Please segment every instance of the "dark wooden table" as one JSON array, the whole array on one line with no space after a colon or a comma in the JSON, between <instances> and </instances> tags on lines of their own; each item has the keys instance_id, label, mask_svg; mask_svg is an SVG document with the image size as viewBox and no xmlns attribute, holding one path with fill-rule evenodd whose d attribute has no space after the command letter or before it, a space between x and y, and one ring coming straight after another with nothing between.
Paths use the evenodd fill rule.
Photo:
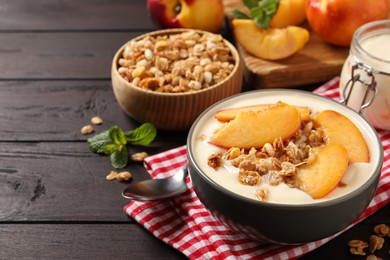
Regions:
<instances>
[{"instance_id":1,"label":"dark wooden table","mask_svg":"<svg viewBox=\"0 0 390 260\"><path fill-rule=\"evenodd\" d=\"M121 111L113 95L110 78L110 64L115 51L123 44L133 37L155 29L146 11L146 0L86 0L82 1L44 0L2 0L0 6L0 259L184 259L183 255L155 238L124 213L123 207L128 201L121 196L121 191L128 184L117 182L109 182L104 178L112 169L108 158L91 153L86 144L86 137L80 134L81 127L89 122L91 117L98 115L103 118L105 124L96 128L97 133L115 124L126 130L134 129L138 124ZM381 211L329 243L307 255L302 259L318 259L331 257L337 259L359 259L350 256L347 247L348 239L367 238L376 223L389 223L389 205ZM187 132L173 133L160 131L155 142L146 149L150 155L185 144ZM133 172L135 182L149 177L141 164L131 164L127 169ZM132 146L132 152L145 149Z\"/></svg>"}]
</instances>

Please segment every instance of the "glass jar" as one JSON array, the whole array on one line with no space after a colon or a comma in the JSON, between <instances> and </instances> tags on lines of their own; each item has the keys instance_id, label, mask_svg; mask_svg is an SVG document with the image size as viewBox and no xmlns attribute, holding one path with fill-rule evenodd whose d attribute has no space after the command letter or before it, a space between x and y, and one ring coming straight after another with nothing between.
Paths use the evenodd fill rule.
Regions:
<instances>
[{"instance_id":1,"label":"glass jar","mask_svg":"<svg viewBox=\"0 0 390 260\"><path fill-rule=\"evenodd\" d=\"M347 105L362 114L367 121L377 128L390 130L390 20L382 20L368 23L360 27L354 34L350 48L350 53L343 66L340 78L340 93L342 98L341 102Z\"/></svg>"}]
</instances>

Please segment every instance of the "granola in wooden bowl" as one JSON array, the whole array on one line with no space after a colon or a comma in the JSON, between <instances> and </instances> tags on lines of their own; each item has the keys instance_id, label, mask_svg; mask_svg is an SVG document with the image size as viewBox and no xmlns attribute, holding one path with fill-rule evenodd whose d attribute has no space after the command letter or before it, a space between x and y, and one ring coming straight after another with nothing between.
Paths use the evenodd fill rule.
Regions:
<instances>
[{"instance_id":1,"label":"granola in wooden bowl","mask_svg":"<svg viewBox=\"0 0 390 260\"><path fill-rule=\"evenodd\" d=\"M138 121L154 123L158 128L166 130L188 130L199 114L208 107L218 101L241 91L242 83L242 66L235 48L220 35L197 30L185 29L168 29L142 35L130 41L120 48L113 59L112 68L112 82L115 95L119 103L126 113Z\"/></svg>"}]
</instances>

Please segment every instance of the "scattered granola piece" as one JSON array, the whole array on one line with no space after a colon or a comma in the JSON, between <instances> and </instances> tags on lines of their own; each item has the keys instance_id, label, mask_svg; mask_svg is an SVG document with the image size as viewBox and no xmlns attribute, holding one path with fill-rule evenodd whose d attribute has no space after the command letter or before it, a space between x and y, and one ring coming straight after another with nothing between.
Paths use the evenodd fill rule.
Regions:
<instances>
[{"instance_id":1,"label":"scattered granola piece","mask_svg":"<svg viewBox=\"0 0 390 260\"><path fill-rule=\"evenodd\" d=\"M375 252L376 250L380 250L383 246L384 242L384 238L380 237L376 235L372 235L369 240L369 248L371 253Z\"/></svg>"},{"instance_id":2,"label":"scattered granola piece","mask_svg":"<svg viewBox=\"0 0 390 260\"><path fill-rule=\"evenodd\" d=\"M116 171L112 171L106 176L106 180L111 181L116 179L118 174Z\"/></svg>"},{"instance_id":3,"label":"scattered granola piece","mask_svg":"<svg viewBox=\"0 0 390 260\"><path fill-rule=\"evenodd\" d=\"M127 181L131 179L132 178L132 174L131 173L127 171L119 172L119 173L115 171L111 171L106 177L106 180L111 181L115 180L122 181Z\"/></svg>"},{"instance_id":4,"label":"scattered granola piece","mask_svg":"<svg viewBox=\"0 0 390 260\"><path fill-rule=\"evenodd\" d=\"M368 256L367 256L366 260L382 260L382 258L380 257L376 257L378 256L372 254Z\"/></svg>"},{"instance_id":5,"label":"scattered granola piece","mask_svg":"<svg viewBox=\"0 0 390 260\"><path fill-rule=\"evenodd\" d=\"M213 155L209 156L208 161L208 165L216 170L218 170L218 169L222 164L222 157L221 153L216 153L218 154L211 154Z\"/></svg>"},{"instance_id":6,"label":"scattered granola piece","mask_svg":"<svg viewBox=\"0 0 390 260\"><path fill-rule=\"evenodd\" d=\"M350 253L354 255L361 255L365 256L366 254L363 250L368 247L368 243L365 242L361 240L350 240L348 244L350 247Z\"/></svg>"},{"instance_id":7,"label":"scattered granola piece","mask_svg":"<svg viewBox=\"0 0 390 260\"><path fill-rule=\"evenodd\" d=\"M261 190L256 190L255 192L256 198L260 201L266 201L268 200L269 190L267 189L259 189Z\"/></svg>"},{"instance_id":8,"label":"scattered granola piece","mask_svg":"<svg viewBox=\"0 0 390 260\"><path fill-rule=\"evenodd\" d=\"M257 167L255 162L251 160L244 160L239 164L239 168L238 166L240 172L251 171L256 171Z\"/></svg>"},{"instance_id":9,"label":"scattered granola piece","mask_svg":"<svg viewBox=\"0 0 390 260\"><path fill-rule=\"evenodd\" d=\"M139 153L135 153L130 156L130 158L132 161L139 162L143 162L145 158L147 158L149 155L145 152L137 152Z\"/></svg>"},{"instance_id":10,"label":"scattered granola piece","mask_svg":"<svg viewBox=\"0 0 390 260\"><path fill-rule=\"evenodd\" d=\"M385 224L380 224L376 226L375 225L374 230L373 228L375 234L380 237L384 237L389 235L390 231L390 227Z\"/></svg>"},{"instance_id":11,"label":"scattered granola piece","mask_svg":"<svg viewBox=\"0 0 390 260\"><path fill-rule=\"evenodd\" d=\"M99 125L103 124L103 120L98 116L95 116L91 118L91 122L95 125Z\"/></svg>"},{"instance_id":12,"label":"scattered granola piece","mask_svg":"<svg viewBox=\"0 0 390 260\"><path fill-rule=\"evenodd\" d=\"M296 174L296 169L295 165L290 162L282 162L281 165L282 168L280 172L278 173L282 176L295 176Z\"/></svg>"},{"instance_id":13,"label":"scattered granola piece","mask_svg":"<svg viewBox=\"0 0 390 260\"><path fill-rule=\"evenodd\" d=\"M131 173L127 171L125 171L118 173L118 174L116 178L117 180L122 181L127 181L131 179L132 178L132 174Z\"/></svg>"},{"instance_id":14,"label":"scattered granola piece","mask_svg":"<svg viewBox=\"0 0 390 260\"><path fill-rule=\"evenodd\" d=\"M233 148L230 148L224 156L224 158L228 160L232 160L240 156L241 155L241 151L240 149L236 147L231 147Z\"/></svg>"},{"instance_id":15,"label":"scattered granola piece","mask_svg":"<svg viewBox=\"0 0 390 260\"><path fill-rule=\"evenodd\" d=\"M240 183L247 185L253 186L259 184L261 180L260 174L258 172L249 170L240 170L239 175L239 179Z\"/></svg>"},{"instance_id":16,"label":"scattered granola piece","mask_svg":"<svg viewBox=\"0 0 390 260\"><path fill-rule=\"evenodd\" d=\"M274 148L273 145L269 144L271 143L266 143L265 145L264 143L263 149L262 147L263 152L267 154L267 155L271 157L275 157L276 153Z\"/></svg>"},{"instance_id":17,"label":"scattered granola piece","mask_svg":"<svg viewBox=\"0 0 390 260\"><path fill-rule=\"evenodd\" d=\"M81 134L86 135L90 134L94 132L94 129L92 125L86 125L82 127L81 130Z\"/></svg>"},{"instance_id":18,"label":"scattered granola piece","mask_svg":"<svg viewBox=\"0 0 390 260\"><path fill-rule=\"evenodd\" d=\"M207 140L206 139L206 135L202 134L197 138L201 141Z\"/></svg>"},{"instance_id":19,"label":"scattered granola piece","mask_svg":"<svg viewBox=\"0 0 390 260\"><path fill-rule=\"evenodd\" d=\"M268 176L268 180L269 184L275 186L280 184L283 180L282 176L277 173L279 172L275 171L270 171Z\"/></svg>"}]
</instances>

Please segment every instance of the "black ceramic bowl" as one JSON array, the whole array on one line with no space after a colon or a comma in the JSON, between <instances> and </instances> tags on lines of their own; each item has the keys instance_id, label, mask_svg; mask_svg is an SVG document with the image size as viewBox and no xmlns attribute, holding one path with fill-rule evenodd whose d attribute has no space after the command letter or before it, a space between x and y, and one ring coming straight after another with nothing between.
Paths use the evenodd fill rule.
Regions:
<instances>
[{"instance_id":1,"label":"black ceramic bowl","mask_svg":"<svg viewBox=\"0 0 390 260\"><path fill-rule=\"evenodd\" d=\"M341 231L356 220L364 211L373 197L379 181L383 159L383 149L379 138L375 130L357 113L351 109L333 100L307 92L296 90L260 90L247 92L236 95L217 103L202 113L194 123L189 133L187 142L189 169L190 176L196 193L200 200L216 219L234 230L260 240L264 240L275 243L288 244L305 243L322 239ZM345 194L341 193L337 195L331 196L315 201L300 203L300 201L292 203L278 202L262 202L237 193L223 185L209 173L215 170L207 166L207 158L212 152L213 146L207 146L207 141L211 134L214 126L210 126L210 121L215 121L214 113L223 109L258 104L275 103L281 101L293 105L306 106L321 111L327 109L335 110L351 119L360 130L367 143L370 154L370 162L364 165L360 172L365 180L352 184L353 180L344 180L350 186Z\"/></svg>"}]
</instances>

